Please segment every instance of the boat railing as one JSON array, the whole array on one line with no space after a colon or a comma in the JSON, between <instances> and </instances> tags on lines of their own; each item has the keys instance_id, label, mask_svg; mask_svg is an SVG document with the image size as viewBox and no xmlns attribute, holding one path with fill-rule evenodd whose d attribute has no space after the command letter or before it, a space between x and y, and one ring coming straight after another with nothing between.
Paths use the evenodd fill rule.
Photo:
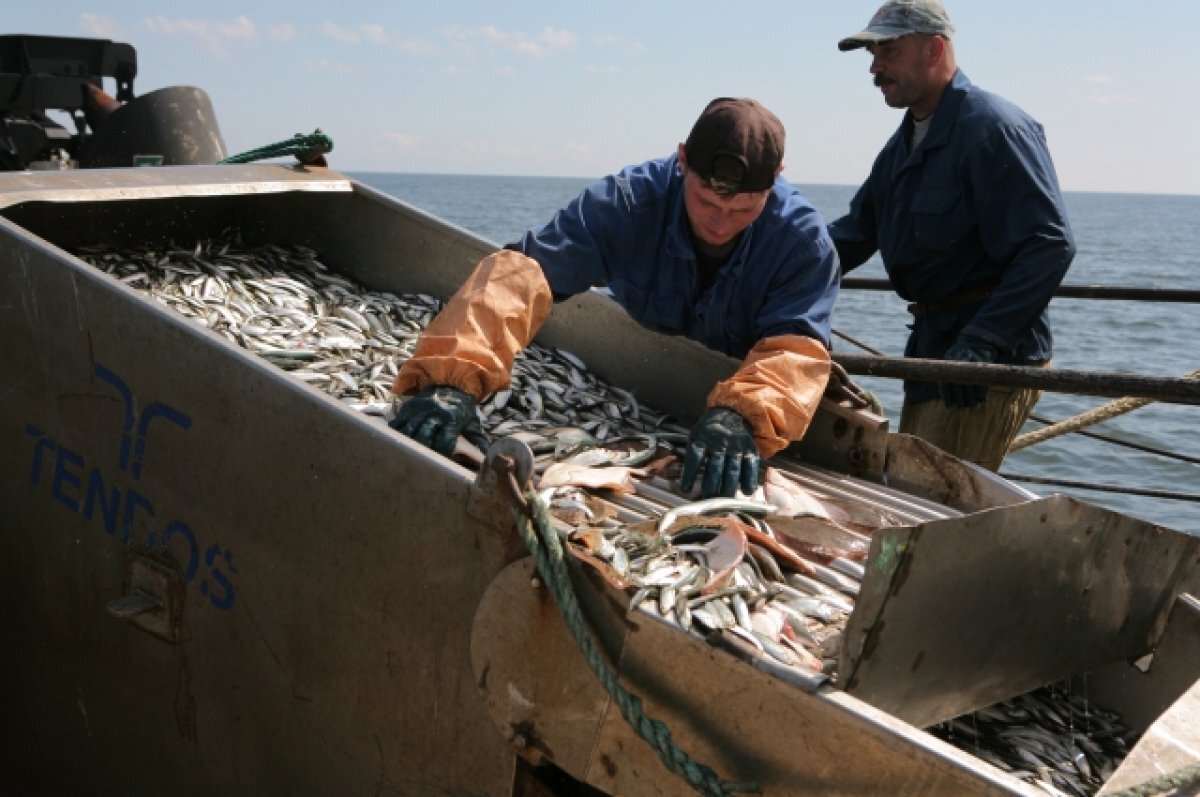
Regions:
<instances>
[{"instance_id":1,"label":"boat railing","mask_svg":"<svg viewBox=\"0 0 1200 797\"><path fill-rule=\"evenodd\" d=\"M1042 390L1050 392L1114 398L1112 402L1064 420L1052 420L1033 413L1029 419L1046 427L1017 436L1008 453L1063 435L1075 434L1111 444L1194 465L1200 463L1198 458L1090 431L1086 428L1154 402L1200 405L1200 369L1177 378L1102 371L1088 371L992 364L984 364L890 356L836 329L834 335L867 353L863 354L833 353L832 357L849 375L939 382L950 382ZM1200 303L1200 290L1076 284L1063 284L1055 293L1055 298L1143 301L1162 303ZM1011 480L1053 486L1200 503L1200 494L1132 487L1002 472L1001 476ZM846 277L842 282L842 289L895 292L888 279Z\"/></svg>"}]
</instances>

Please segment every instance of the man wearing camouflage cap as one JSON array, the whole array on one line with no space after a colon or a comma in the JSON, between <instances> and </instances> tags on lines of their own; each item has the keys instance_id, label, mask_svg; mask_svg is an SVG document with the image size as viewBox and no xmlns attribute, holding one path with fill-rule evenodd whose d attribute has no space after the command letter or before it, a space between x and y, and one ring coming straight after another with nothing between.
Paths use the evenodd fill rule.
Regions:
<instances>
[{"instance_id":1,"label":"man wearing camouflage cap","mask_svg":"<svg viewBox=\"0 0 1200 797\"><path fill-rule=\"evenodd\" d=\"M865 29L838 42L840 51L866 48L872 57L870 71L888 106L907 109L901 124L875 160L870 175L852 199L848 213L830 224L844 274L879 252L894 288L915 316L904 354L911 357L1036 366L1048 365L1053 349L1046 307L1071 264L1076 248L1041 125L1012 103L975 86L957 66L953 42L954 27L940 0L888 0L876 12ZM899 431L920 436L952 454L995 471L1040 395L1040 391L907 381Z\"/></svg>"}]
</instances>

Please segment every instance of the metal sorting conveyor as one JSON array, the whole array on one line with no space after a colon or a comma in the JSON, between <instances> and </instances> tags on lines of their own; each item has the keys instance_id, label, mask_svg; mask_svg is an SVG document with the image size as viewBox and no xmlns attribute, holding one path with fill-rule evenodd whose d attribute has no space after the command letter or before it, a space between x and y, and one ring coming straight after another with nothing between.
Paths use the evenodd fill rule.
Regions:
<instances>
[{"instance_id":1,"label":"metal sorting conveyor","mask_svg":"<svg viewBox=\"0 0 1200 797\"><path fill-rule=\"evenodd\" d=\"M6 567L0 602L24 610L0 635L0 667L14 734L0 748L0 766L16 780L71 791L101 782L126 791L231 792L253 788L336 794L389 788L400 793L507 794L514 787L514 756L547 761L610 794L686 794L687 789L632 732L586 667L544 591L531 588L532 564L514 536L508 504L471 472L401 437L68 254L81 246L195 240L237 225L250 242L295 242L319 251L335 271L378 289L448 297L492 244L332 172L256 165L0 176L0 349L9 375L0 387L0 530ZM799 450L775 463L811 491L879 507L906 521L873 534L864 579L845 633L838 687L806 691L648 616L626 617L621 600L581 568L574 573L588 617L621 675L687 751L729 779L756 782L769 794L901 794L1041 794L919 728L1071 676L1117 668L1127 701L1166 707L1198 674L1187 642L1157 652L1177 675L1169 687L1124 665L1157 645L1180 590L1195 591L1196 539L1059 496L1039 499L855 414L824 405ZM589 294L557 306L538 342L573 352L609 381L681 419L697 417L709 386L736 365L710 351L641 330L604 298ZM661 512L671 501L650 483L614 503L630 520ZM156 612L118 617L106 610L114 601L147 593L163 603Z\"/></svg>"}]
</instances>

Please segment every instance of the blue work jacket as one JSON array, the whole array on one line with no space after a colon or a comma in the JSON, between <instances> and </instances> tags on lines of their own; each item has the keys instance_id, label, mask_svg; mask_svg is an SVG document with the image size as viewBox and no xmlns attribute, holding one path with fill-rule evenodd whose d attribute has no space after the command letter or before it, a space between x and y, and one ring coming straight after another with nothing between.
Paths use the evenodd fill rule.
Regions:
<instances>
[{"instance_id":1,"label":"blue work jacket","mask_svg":"<svg viewBox=\"0 0 1200 797\"><path fill-rule=\"evenodd\" d=\"M839 271L836 251L818 211L784 179L777 179L762 214L743 232L739 241L706 290L700 291L697 263L684 206L683 177L675 155L626 168L591 185L540 229L532 229L508 248L519 250L539 263L557 302L593 287L607 287L632 318L649 329L668 334L687 336L714 350L742 359L761 338L794 333L814 338L829 347L831 313L838 293Z\"/></svg>"},{"instance_id":2,"label":"blue work jacket","mask_svg":"<svg viewBox=\"0 0 1200 797\"><path fill-rule=\"evenodd\" d=\"M924 140L911 152L907 142L913 125L911 110L876 159L870 175L851 201L849 213L829 225L845 273L879 251L893 287L901 297L920 305L906 348L906 356L940 359L962 331L986 340L1000 349L999 363L1025 364L1049 361L1053 342L1046 307L1073 260L1075 244L1041 125L1008 100L975 87L960 69L943 93ZM917 402L937 397L936 385L905 383L908 400Z\"/></svg>"}]
</instances>

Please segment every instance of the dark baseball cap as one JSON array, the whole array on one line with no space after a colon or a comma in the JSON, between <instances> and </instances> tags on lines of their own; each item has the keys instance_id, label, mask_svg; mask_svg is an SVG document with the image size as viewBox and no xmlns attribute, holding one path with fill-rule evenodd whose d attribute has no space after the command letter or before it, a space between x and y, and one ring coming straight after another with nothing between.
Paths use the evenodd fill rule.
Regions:
<instances>
[{"instance_id":1,"label":"dark baseball cap","mask_svg":"<svg viewBox=\"0 0 1200 797\"><path fill-rule=\"evenodd\" d=\"M955 30L945 9L939 0L889 0L877 10L864 30L843 39L838 44L839 50L847 51L914 33L935 34L949 38Z\"/></svg>"},{"instance_id":2,"label":"dark baseball cap","mask_svg":"<svg viewBox=\"0 0 1200 797\"><path fill-rule=\"evenodd\" d=\"M772 112L753 99L721 97L711 101L696 121L684 145L687 166L720 194L763 191L771 188L783 163L785 132L782 123Z\"/></svg>"}]
</instances>

